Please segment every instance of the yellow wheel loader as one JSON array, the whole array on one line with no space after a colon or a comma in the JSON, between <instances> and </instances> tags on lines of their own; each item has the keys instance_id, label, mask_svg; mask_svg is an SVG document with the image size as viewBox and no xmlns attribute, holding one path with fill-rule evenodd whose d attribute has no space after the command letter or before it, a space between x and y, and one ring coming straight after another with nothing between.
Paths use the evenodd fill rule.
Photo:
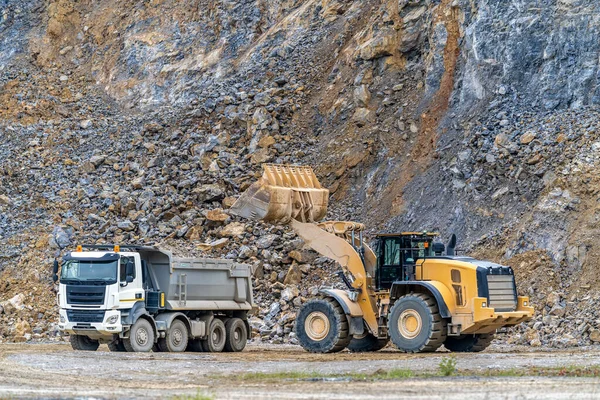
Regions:
<instances>
[{"instance_id":1,"label":"yellow wheel loader","mask_svg":"<svg viewBox=\"0 0 600 400\"><path fill-rule=\"evenodd\" d=\"M515 325L531 319L534 311L527 297L518 296L512 268L455 254L456 238L454 234L447 247L435 240L436 234L424 232L407 232L377 235L372 249L366 244L363 237L364 225L356 222L337 221L319 222L326 215L329 193L321 184L310 167L275 165L263 165L263 177L248 188L231 208L232 213L246 218L280 224L289 224L307 245L322 255L336 261L342 268L340 276L346 286L345 290L329 288L321 289L318 297L303 304L298 313L295 330L300 344L308 351L322 353L339 351L346 348L352 351L375 351L384 347L390 339L397 348L406 352L433 352L443 344L450 351L475 352L486 349L498 328Z\"/></svg>"}]
</instances>

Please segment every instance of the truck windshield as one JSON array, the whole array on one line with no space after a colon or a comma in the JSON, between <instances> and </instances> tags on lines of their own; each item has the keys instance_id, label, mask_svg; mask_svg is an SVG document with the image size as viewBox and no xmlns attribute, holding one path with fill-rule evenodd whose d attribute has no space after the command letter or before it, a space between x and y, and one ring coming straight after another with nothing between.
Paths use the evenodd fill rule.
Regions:
<instances>
[{"instance_id":1,"label":"truck windshield","mask_svg":"<svg viewBox=\"0 0 600 400\"><path fill-rule=\"evenodd\" d=\"M108 261L68 260L62 265L61 272L61 282L66 283L73 283L77 282L113 284L117 282L117 261Z\"/></svg>"}]
</instances>

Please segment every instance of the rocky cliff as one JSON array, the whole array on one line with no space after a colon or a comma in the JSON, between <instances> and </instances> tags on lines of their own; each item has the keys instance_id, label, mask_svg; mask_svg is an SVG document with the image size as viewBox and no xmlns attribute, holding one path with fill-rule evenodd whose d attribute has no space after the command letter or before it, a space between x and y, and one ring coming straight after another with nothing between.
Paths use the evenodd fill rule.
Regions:
<instances>
[{"instance_id":1,"label":"rocky cliff","mask_svg":"<svg viewBox=\"0 0 600 400\"><path fill-rule=\"evenodd\" d=\"M312 164L332 193L330 217L365 222L372 230L439 230L444 237L457 232L463 250L516 268L523 292L529 292L539 309L538 320L513 332L513 340L536 344L561 345L586 344L600 337L590 303L598 297L597 257L598 181L596 174L600 145L598 134L600 5L591 0L439 0L353 1L349 0L145 1L0 0L0 269L4 269L0 300L14 299L3 307L0 336L26 338L53 335L53 313L49 264L56 250L81 242L156 243L184 254L223 256L244 260L254 265L262 312L253 323L264 340L288 340L295 309L334 268L301 249L301 244L286 228L251 224L228 215L227 209L259 172L263 162Z\"/></svg>"}]
</instances>

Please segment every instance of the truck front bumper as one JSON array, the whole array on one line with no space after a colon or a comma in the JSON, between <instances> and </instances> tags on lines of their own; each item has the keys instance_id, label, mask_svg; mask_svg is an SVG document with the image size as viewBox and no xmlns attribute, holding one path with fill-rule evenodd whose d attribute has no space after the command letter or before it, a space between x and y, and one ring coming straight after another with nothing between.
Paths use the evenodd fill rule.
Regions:
<instances>
[{"instance_id":1,"label":"truck front bumper","mask_svg":"<svg viewBox=\"0 0 600 400\"><path fill-rule=\"evenodd\" d=\"M59 313L59 323L58 327L61 332L71 335L84 335L94 339L110 337L115 334L119 334L123 331L123 327L121 323L121 314L119 310L106 310L103 322L79 322L69 321L66 309L61 309Z\"/></svg>"}]
</instances>

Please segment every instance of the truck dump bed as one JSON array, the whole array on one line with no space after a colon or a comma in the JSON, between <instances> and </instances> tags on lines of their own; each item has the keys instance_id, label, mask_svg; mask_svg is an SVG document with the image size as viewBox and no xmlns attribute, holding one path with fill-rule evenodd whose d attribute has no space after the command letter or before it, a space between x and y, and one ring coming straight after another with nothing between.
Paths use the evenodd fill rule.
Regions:
<instances>
[{"instance_id":1,"label":"truck dump bed","mask_svg":"<svg viewBox=\"0 0 600 400\"><path fill-rule=\"evenodd\" d=\"M158 289L165 293L165 308L173 310L250 310L253 306L253 298L250 265L237 263L231 260L223 259L193 258L180 258L172 257L171 253L164 251L140 251L141 256L148 264L148 269Z\"/></svg>"}]
</instances>

